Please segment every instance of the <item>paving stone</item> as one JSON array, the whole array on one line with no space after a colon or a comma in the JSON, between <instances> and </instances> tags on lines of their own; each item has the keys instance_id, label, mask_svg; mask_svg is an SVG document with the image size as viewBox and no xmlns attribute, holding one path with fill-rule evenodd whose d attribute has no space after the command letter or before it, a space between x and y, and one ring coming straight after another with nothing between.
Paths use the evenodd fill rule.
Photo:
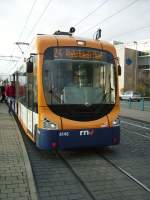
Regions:
<instances>
[{"instance_id":1,"label":"paving stone","mask_svg":"<svg viewBox=\"0 0 150 200\"><path fill-rule=\"evenodd\" d=\"M1 143L0 148L0 199L28 199L30 200L30 195L26 170L24 163L22 148L17 135L16 133L17 131L13 122L13 118L8 115L7 112L7 106L4 104L0 104L0 111L1 109L0 118L0 139Z\"/></svg>"}]
</instances>

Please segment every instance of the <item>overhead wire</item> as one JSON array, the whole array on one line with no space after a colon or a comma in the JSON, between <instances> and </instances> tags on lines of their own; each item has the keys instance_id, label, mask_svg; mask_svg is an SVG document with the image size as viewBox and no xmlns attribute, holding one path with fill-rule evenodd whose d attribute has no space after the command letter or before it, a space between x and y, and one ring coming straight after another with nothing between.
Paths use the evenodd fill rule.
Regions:
<instances>
[{"instance_id":1,"label":"overhead wire","mask_svg":"<svg viewBox=\"0 0 150 200\"><path fill-rule=\"evenodd\" d=\"M111 37L112 38L108 40L111 40L116 37L123 36L121 35L131 34L135 32L137 32L141 30L146 29L150 27L150 23L149 25L144 26L134 29L131 31L129 31L119 34L116 35Z\"/></svg>"},{"instance_id":2,"label":"overhead wire","mask_svg":"<svg viewBox=\"0 0 150 200\"><path fill-rule=\"evenodd\" d=\"M78 26L90 16L103 6L110 0L105 0L104 2L100 4L93 10L87 15L84 17L78 22L74 25L75 27Z\"/></svg>"},{"instance_id":3,"label":"overhead wire","mask_svg":"<svg viewBox=\"0 0 150 200\"><path fill-rule=\"evenodd\" d=\"M37 0L34 0L34 1L29 12L27 16L23 27L21 32L20 33L18 41L19 40L20 40L22 36L26 26L31 16L35 6L37 2ZM13 65L10 69L10 71L14 68L15 68L17 64L16 62L14 66L14 62ZM15 46L12 51L12 53L13 53L16 46Z\"/></svg>"},{"instance_id":4,"label":"overhead wire","mask_svg":"<svg viewBox=\"0 0 150 200\"><path fill-rule=\"evenodd\" d=\"M36 26L40 23L41 19L47 10L49 6L52 1L53 0L49 0L47 4L44 8L43 12L42 13L39 17L35 24L33 26L30 32L30 35L29 33L27 37L29 38ZM31 45L33 42L35 37L33 36L29 43ZM27 52L28 50L30 47L30 46L26 49Z\"/></svg>"},{"instance_id":5,"label":"overhead wire","mask_svg":"<svg viewBox=\"0 0 150 200\"><path fill-rule=\"evenodd\" d=\"M115 16L119 14L134 4L138 1L140 0L135 0L131 2L131 3L124 7L119 10L111 15L105 18L101 21L99 22L95 25L89 28L85 31L81 33L79 34L81 34L88 31L93 28L101 24ZM28 37L29 37L35 28L39 23L41 19L45 13L49 6L52 1L53 0L49 0L45 7L44 8L43 12L42 13L39 17L35 24L33 26L29 34L28 33ZM104 2L99 5L92 11L87 15L80 20L75 26L78 26L79 25L89 17L101 7L109 1L110 0L105 0ZM30 9L30 11L28 15L23 28L24 30L26 25L27 25L28 21L27 19L29 19L32 13L31 10L34 10L32 9ZM134 30L134 32L139 31L141 29L143 29L150 26L150 25L142 27L141 27ZM132 32L126 32L122 34L118 34L117 36L124 35ZM35 0L32 6L34 8L34 6L33 6L36 2L38 0ZM23 29L21 33L20 32L20 37L21 37L23 33ZM113 37L115 37L114 35ZM33 39L32 40L33 42Z\"/></svg>"},{"instance_id":6,"label":"overhead wire","mask_svg":"<svg viewBox=\"0 0 150 200\"><path fill-rule=\"evenodd\" d=\"M38 0L34 0L34 1L28 14L23 27L21 32L20 33L18 41L19 40L20 40L24 31L27 24L31 16L37 1ZM13 51L12 50L12 52L13 52Z\"/></svg>"},{"instance_id":7,"label":"overhead wire","mask_svg":"<svg viewBox=\"0 0 150 200\"><path fill-rule=\"evenodd\" d=\"M11 62L9 61L14 62L18 62L18 60L10 59L8 59L0 58L0 60L5 61Z\"/></svg>"},{"instance_id":8,"label":"overhead wire","mask_svg":"<svg viewBox=\"0 0 150 200\"><path fill-rule=\"evenodd\" d=\"M27 17L22 30L19 36L19 41L21 39L22 35L29 20L31 16L34 9L34 7L36 4L37 0L34 0L34 1L30 10Z\"/></svg>"},{"instance_id":9,"label":"overhead wire","mask_svg":"<svg viewBox=\"0 0 150 200\"><path fill-rule=\"evenodd\" d=\"M92 29L101 24L115 16L119 14L130 7L136 3L138 3L136 2L140 0L135 0L133 1L129 4L125 6L116 12L109 16L105 18L96 24L87 29L79 34L80 35L86 32L87 32Z\"/></svg>"},{"instance_id":10,"label":"overhead wire","mask_svg":"<svg viewBox=\"0 0 150 200\"><path fill-rule=\"evenodd\" d=\"M31 30L27 36L25 40L30 37L30 36L35 28L39 23L41 19L47 10L49 6L52 1L53 0L49 0L45 7L44 8L41 14L36 21L34 25L33 25ZM30 45L33 41L34 37L33 37L31 43L30 41ZM15 67L17 66L17 64L16 62L15 66L12 67ZM28 48L25 50L28 50L29 46ZM12 68L11 69L12 71Z\"/></svg>"},{"instance_id":11,"label":"overhead wire","mask_svg":"<svg viewBox=\"0 0 150 200\"><path fill-rule=\"evenodd\" d=\"M15 56L9 55L11 56L7 55L9 56L4 55L0 55L0 57L7 58L18 58L19 59L21 57Z\"/></svg>"},{"instance_id":12,"label":"overhead wire","mask_svg":"<svg viewBox=\"0 0 150 200\"><path fill-rule=\"evenodd\" d=\"M34 25L32 27L30 32L29 33L26 38L29 38L31 35L36 26L38 25L41 19L45 13L47 9L48 9L50 4L52 1L53 0L49 0L45 7L44 8L41 14L38 18Z\"/></svg>"}]
</instances>

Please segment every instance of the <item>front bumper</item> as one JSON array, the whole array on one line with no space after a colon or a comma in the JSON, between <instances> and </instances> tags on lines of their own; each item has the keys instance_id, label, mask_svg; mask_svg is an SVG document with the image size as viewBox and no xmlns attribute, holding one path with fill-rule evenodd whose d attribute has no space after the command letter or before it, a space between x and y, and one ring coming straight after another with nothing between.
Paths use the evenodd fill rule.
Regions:
<instances>
[{"instance_id":1,"label":"front bumper","mask_svg":"<svg viewBox=\"0 0 150 200\"><path fill-rule=\"evenodd\" d=\"M89 129L75 130L62 130L64 131L56 130L52 130L38 129L37 131L36 142L36 146L41 149L49 150L56 149L62 149L60 150L67 149L85 148L92 147L100 147L107 146L116 145L120 143L120 128L121 127L117 126L116 127L108 128Z\"/></svg>"}]
</instances>

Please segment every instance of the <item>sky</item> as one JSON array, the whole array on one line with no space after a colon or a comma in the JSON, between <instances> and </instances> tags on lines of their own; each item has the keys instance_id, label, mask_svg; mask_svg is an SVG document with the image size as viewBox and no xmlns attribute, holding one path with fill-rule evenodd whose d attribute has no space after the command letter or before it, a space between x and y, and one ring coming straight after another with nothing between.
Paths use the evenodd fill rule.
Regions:
<instances>
[{"instance_id":1,"label":"sky","mask_svg":"<svg viewBox=\"0 0 150 200\"><path fill-rule=\"evenodd\" d=\"M37 33L49 34L53 34L56 30L69 31L70 27L74 26L77 31L73 35L92 39L98 28L101 28L102 32L102 40L112 41L113 40L128 43L146 39L150 39L150 0L0 0L0 25L1 29L0 34L0 76L8 75L14 71L18 58L22 56L20 49L14 44L17 42L22 42L31 43ZM5 61L10 59L5 56L7 56L17 56L11 58L11 61ZM22 50L24 51L29 47L25 46L22 46Z\"/></svg>"}]
</instances>

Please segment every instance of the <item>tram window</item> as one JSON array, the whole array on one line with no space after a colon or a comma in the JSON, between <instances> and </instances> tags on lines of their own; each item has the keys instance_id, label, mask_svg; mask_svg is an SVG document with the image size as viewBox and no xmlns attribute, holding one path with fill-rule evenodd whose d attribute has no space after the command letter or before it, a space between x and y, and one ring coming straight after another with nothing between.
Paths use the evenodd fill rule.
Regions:
<instances>
[{"instance_id":1,"label":"tram window","mask_svg":"<svg viewBox=\"0 0 150 200\"><path fill-rule=\"evenodd\" d=\"M36 60L37 56L35 56L37 55L33 56L32 60L33 64L33 89L32 87L33 91L33 110L34 112L38 112L38 103L37 88L37 61L36 63L37 59Z\"/></svg>"},{"instance_id":2,"label":"tram window","mask_svg":"<svg viewBox=\"0 0 150 200\"><path fill-rule=\"evenodd\" d=\"M37 102L37 73L36 60L36 56L32 56L33 69L32 73L28 73L27 76L28 74L28 107L32 110L36 112L37 112L37 107L38 109Z\"/></svg>"},{"instance_id":3,"label":"tram window","mask_svg":"<svg viewBox=\"0 0 150 200\"><path fill-rule=\"evenodd\" d=\"M33 73L33 62L30 61L30 59L27 63L27 73Z\"/></svg>"},{"instance_id":4,"label":"tram window","mask_svg":"<svg viewBox=\"0 0 150 200\"><path fill-rule=\"evenodd\" d=\"M65 61L67 60L55 61L45 60L43 69L43 78L45 98L49 105L52 104L91 104L106 103L110 104L115 102L115 84L114 65L110 63L102 62L92 62L86 61L88 62L80 61Z\"/></svg>"},{"instance_id":5,"label":"tram window","mask_svg":"<svg viewBox=\"0 0 150 200\"><path fill-rule=\"evenodd\" d=\"M31 73L26 73L26 65L24 64L21 66L18 72L18 100L23 104L26 106L27 106L32 110L36 112L38 112L37 88L37 74L36 59L36 55L35 55L30 58L32 63L33 63L33 72Z\"/></svg>"},{"instance_id":6,"label":"tram window","mask_svg":"<svg viewBox=\"0 0 150 200\"><path fill-rule=\"evenodd\" d=\"M29 75L28 73L28 86L27 90L28 96L28 106L32 111L33 105L33 78L32 74Z\"/></svg>"},{"instance_id":7,"label":"tram window","mask_svg":"<svg viewBox=\"0 0 150 200\"><path fill-rule=\"evenodd\" d=\"M27 105L27 77L25 73L19 73L18 76L19 74L18 79L18 84L19 82L18 87L18 97L19 101L25 105Z\"/></svg>"}]
</instances>

